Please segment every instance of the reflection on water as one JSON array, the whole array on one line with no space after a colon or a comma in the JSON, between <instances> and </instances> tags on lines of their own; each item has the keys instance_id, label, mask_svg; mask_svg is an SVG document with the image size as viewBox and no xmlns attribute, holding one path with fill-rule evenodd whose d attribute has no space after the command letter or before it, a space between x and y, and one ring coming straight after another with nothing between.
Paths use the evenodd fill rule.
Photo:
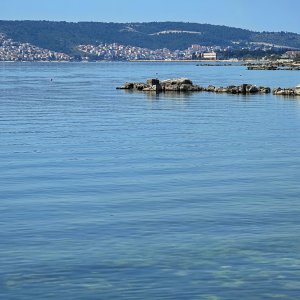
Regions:
<instances>
[{"instance_id":1,"label":"reflection on water","mask_svg":"<svg viewBox=\"0 0 300 300\"><path fill-rule=\"evenodd\" d=\"M158 93L154 92L150 91L152 92L142 92L147 99L148 100L153 101L162 100L181 101L188 101L190 97L192 97L194 93L190 92L181 93L179 92L174 92Z\"/></svg>"},{"instance_id":2,"label":"reflection on water","mask_svg":"<svg viewBox=\"0 0 300 300\"><path fill-rule=\"evenodd\" d=\"M248 72L242 67L199 68L192 64L122 63L100 64L0 64L0 127L1 131L0 164L1 171L0 292L1 299L223 299L298 299L300 292L299 184L300 166L300 109L298 100L264 95L249 96L205 93L149 93L114 90L126 81L143 81L157 72L161 78L190 77L197 84L204 85L213 84L218 85L239 84L243 81L266 86L292 86L298 83L296 72L284 71L285 77L277 73Z\"/></svg>"}]
</instances>

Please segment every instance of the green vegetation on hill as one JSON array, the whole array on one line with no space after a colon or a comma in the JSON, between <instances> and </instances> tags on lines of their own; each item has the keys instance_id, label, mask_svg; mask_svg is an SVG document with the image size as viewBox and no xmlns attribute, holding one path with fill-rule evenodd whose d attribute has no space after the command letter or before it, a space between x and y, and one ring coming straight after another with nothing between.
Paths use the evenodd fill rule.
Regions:
<instances>
[{"instance_id":1,"label":"green vegetation on hill","mask_svg":"<svg viewBox=\"0 0 300 300\"><path fill-rule=\"evenodd\" d=\"M154 49L163 48L168 48L172 50L179 49L185 49L192 44L199 44L207 46L214 45L225 46L230 45L234 42L256 42L274 44L289 47L300 48L300 34L281 32L255 32L243 29L235 28L224 26L204 24L177 22L126 23L77 22L79 23L65 22L39 21L0 21L0 32L5 33L8 37L20 42L27 42L35 45L44 48L73 55L79 54L75 47L81 44L92 44L96 45L100 43L117 43Z\"/></svg>"}]
</instances>

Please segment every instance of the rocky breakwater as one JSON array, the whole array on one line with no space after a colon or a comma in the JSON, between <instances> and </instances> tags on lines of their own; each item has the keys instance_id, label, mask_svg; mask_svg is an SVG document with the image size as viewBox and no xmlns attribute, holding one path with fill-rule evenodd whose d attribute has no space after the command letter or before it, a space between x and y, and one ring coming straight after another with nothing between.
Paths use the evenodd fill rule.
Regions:
<instances>
[{"instance_id":1,"label":"rocky breakwater","mask_svg":"<svg viewBox=\"0 0 300 300\"><path fill-rule=\"evenodd\" d=\"M233 85L225 87L216 87L211 85L206 88L203 89L204 91L209 92L221 93L238 94L255 94L259 93L264 94L272 92L270 91L272 90L268 87L264 87L262 86L258 87L255 85L247 84L243 84L238 86Z\"/></svg>"},{"instance_id":2,"label":"rocky breakwater","mask_svg":"<svg viewBox=\"0 0 300 300\"><path fill-rule=\"evenodd\" d=\"M129 82L125 83L123 87L117 87L117 89L134 90L138 91L151 92L193 92L198 91L198 92L203 90L203 88L197 85L194 85L192 81L190 79L186 78L176 78L174 79L162 80L162 81L158 79L148 79L146 83L136 82Z\"/></svg>"},{"instance_id":3,"label":"rocky breakwater","mask_svg":"<svg viewBox=\"0 0 300 300\"><path fill-rule=\"evenodd\" d=\"M219 93L240 94L270 93L271 89L268 87L258 87L254 85L248 84L243 84L239 86L232 85L227 87L216 87L211 85L205 88L198 85L193 84L191 80L187 78L177 78L173 79L164 80L154 79L149 79L146 83L136 82L129 82L125 83L123 87L117 87L117 89L133 90L137 91L152 92L158 92L156 93L165 92L202 92L202 91Z\"/></svg>"},{"instance_id":4,"label":"rocky breakwater","mask_svg":"<svg viewBox=\"0 0 300 300\"><path fill-rule=\"evenodd\" d=\"M274 62L270 63L267 63L263 64L259 63L255 64L250 63L246 64L248 70L300 70L300 65L295 63L285 63Z\"/></svg>"},{"instance_id":5,"label":"rocky breakwater","mask_svg":"<svg viewBox=\"0 0 300 300\"><path fill-rule=\"evenodd\" d=\"M294 88L279 88L281 87L275 88L272 91L272 93L275 95L292 96L300 96L300 85L299 85Z\"/></svg>"}]
</instances>

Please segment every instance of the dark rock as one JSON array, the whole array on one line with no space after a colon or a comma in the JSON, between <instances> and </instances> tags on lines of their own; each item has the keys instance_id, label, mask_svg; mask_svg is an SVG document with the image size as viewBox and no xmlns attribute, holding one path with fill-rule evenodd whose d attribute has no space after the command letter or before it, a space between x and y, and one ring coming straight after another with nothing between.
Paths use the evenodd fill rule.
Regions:
<instances>
[{"instance_id":1,"label":"dark rock","mask_svg":"<svg viewBox=\"0 0 300 300\"><path fill-rule=\"evenodd\" d=\"M243 94L246 94L247 92L247 88L248 84L242 84L240 87L239 91Z\"/></svg>"},{"instance_id":2,"label":"dark rock","mask_svg":"<svg viewBox=\"0 0 300 300\"><path fill-rule=\"evenodd\" d=\"M257 64L259 65L255 65L249 66L246 68L249 70L277 70L278 68L277 66L273 65L267 65Z\"/></svg>"},{"instance_id":3,"label":"dark rock","mask_svg":"<svg viewBox=\"0 0 300 300\"><path fill-rule=\"evenodd\" d=\"M186 78L179 78L179 84L182 84L193 85L193 83L190 79Z\"/></svg>"},{"instance_id":4,"label":"dark rock","mask_svg":"<svg viewBox=\"0 0 300 300\"><path fill-rule=\"evenodd\" d=\"M266 93L264 94L269 93L271 92L271 89L268 87L259 87L258 89L260 94L261 93Z\"/></svg>"},{"instance_id":5,"label":"dark rock","mask_svg":"<svg viewBox=\"0 0 300 300\"><path fill-rule=\"evenodd\" d=\"M229 86L226 88L226 92L228 93L235 94L241 93L241 87L237 86L235 86L231 85L233 86Z\"/></svg>"},{"instance_id":6,"label":"dark rock","mask_svg":"<svg viewBox=\"0 0 300 300\"><path fill-rule=\"evenodd\" d=\"M199 91L197 92L202 91L205 89L202 87L197 85L193 85L190 87L190 91Z\"/></svg>"},{"instance_id":7,"label":"dark rock","mask_svg":"<svg viewBox=\"0 0 300 300\"><path fill-rule=\"evenodd\" d=\"M210 92L215 92L216 88L215 86L211 85L209 85L205 90L205 91Z\"/></svg>"},{"instance_id":8,"label":"dark rock","mask_svg":"<svg viewBox=\"0 0 300 300\"><path fill-rule=\"evenodd\" d=\"M150 86L161 84L160 83L159 79L148 79L147 81L147 85L151 85Z\"/></svg>"},{"instance_id":9,"label":"dark rock","mask_svg":"<svg viewBox=\"0 0 300 300\"><path fill-rule=\"evenodd\" d=\"M144 88L148 87L148 85L144 83L134 83L133 89L140 90L141 92Z\"/></svg>"},{"instance_id":10,"label":"dark rock","mask_svg":"<svg viewBox=\"0 0 300 300\"><path fill-rule=\"evenodd\" d=\"M247 93L258 93L259 90L258 89L255 85L249 85L251 86L247 86Z\"/></svg>"},{"instance_id":11,"label":"dark rock","mask_svg":"<svg viewBox=\"0 0 300 300\"><path fill-rule=\"evenodd\" d=\"M117 87L117 89L129 89L127 90L132 89L134 88L134 83L128 82L127 82L123 85L125 86Z\"/></svg>"},{"instance_id":12,"label":"dark rock","mask_svg":"<svg viewBox=\"0 0 300 300\"><path fill-rule=\"evenodd\" d=\"M134 83L130 82L126 82L124 86L125 89L133 89L134 87Z\"/></svg>"}]
</instances>

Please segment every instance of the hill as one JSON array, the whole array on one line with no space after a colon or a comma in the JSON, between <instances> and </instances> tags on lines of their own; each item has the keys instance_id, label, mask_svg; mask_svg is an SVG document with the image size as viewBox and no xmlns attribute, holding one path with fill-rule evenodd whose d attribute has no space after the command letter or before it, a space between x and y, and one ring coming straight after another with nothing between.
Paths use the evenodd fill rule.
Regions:
<instances>
[{"instance_id":1,"label":"hill","mask_svg":"<svg viewBox=\"0 0 300 300\"><path fill-rule=\"evenodd\" d=\"M168 48L172 50L179 49L185 49L192 44L199 44L208 46L213 45L226 46L247 43L261 43L278 45L291 48L300 48L300 34L285 32L258 32L225 26L193 23L175 22L128 23L77 22L79 23L67 22L39 21L0 21L0 31L13 40L25 43L30 43L39 47L69 54L74 55L78 54L77 45L83 44L116 43L135 46L152 49L164 48Z\"/></svg>"}]
</instances>

